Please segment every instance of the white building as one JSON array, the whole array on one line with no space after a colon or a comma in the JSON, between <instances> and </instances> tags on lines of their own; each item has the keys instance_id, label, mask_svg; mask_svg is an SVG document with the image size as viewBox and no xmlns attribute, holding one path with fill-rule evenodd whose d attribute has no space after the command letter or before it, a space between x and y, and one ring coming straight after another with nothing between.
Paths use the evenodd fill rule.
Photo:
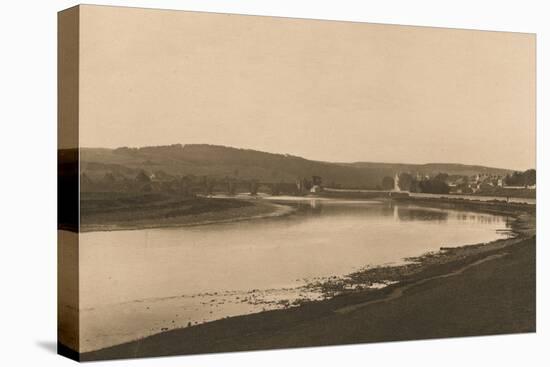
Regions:
<instances>
[{"instance_id":1,"label":"white building","mask_svg":"<svg viewBox=\"0 0 550 367\"><path fill-rule=\"evenodd\" d=\"M310 190L311 193L318 193L322 191L322 190L321 186L317 185L314 185Z\"/></svg>"}]
</instances>

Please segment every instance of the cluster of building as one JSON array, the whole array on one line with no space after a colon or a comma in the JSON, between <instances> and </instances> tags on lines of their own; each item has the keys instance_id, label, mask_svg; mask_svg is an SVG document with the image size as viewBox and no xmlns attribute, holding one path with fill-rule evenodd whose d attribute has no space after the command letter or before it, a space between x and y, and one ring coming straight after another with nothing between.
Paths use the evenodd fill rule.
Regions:
<instances>
[{"instance_id":1,"label":"cluster of building","mask_svg":"<svg viewBox=\"0 0 550 367\"><path fill-rule=\"evenodd\" d=\"M530 185L509 185L506 180L506 176L485 174L477 174L472 176L449 176L446 181L447 184L450 188L450 193L476 193L491 190L498 188L509 189L536 189L536 184Z\"/></svg>"},{"instance_id":2,"label":"cluster of building","mask_svg":"<svg viewBox=\"0 0 550 367\"><path fill-rule=\"evenodd\" d=\"M319 176L315 175L311 177L311 181L306 178L296 180L296 188L299 193L306 193L304 192L317 193L323 191L322 180L323 179Z\"/></svg>"}]
</instances>

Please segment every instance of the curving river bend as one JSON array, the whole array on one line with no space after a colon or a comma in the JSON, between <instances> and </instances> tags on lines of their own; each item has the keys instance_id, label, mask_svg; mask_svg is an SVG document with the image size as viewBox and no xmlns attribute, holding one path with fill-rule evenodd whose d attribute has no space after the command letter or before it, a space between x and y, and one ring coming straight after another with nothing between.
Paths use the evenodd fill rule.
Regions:
<instances>
[{"instance_id":1,"label":"curving river bend","mask_svg":"<svg viewBox=\"0 0 550 367\"><path fill-rule=\"evenodd\" d=\"M369 265L398 264L405 258L437 250L442 246L455 246L492 241L507 236L502 230L508 228L508 218L495 215L372 201L322 200L302 198L291 202L302 204L302 210L285 217L191 227L84 233L80 234L80 313L81 347L83 351L90 351L136 339L163 331L227 317L282 307L285 302L303 298L316 299L322 295L307 293L303 286L313 280L333 276L343 276Z\"/></svg>"}]
</instances>

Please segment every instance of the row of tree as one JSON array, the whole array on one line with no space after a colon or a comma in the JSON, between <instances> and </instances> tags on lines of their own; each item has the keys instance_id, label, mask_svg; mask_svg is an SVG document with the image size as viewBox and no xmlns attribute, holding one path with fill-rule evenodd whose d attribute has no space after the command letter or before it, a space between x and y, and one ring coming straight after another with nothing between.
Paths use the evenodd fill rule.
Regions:
<instances>
[{"instance_id":1,"label":"row of tree","mask_svg":"<svg viewBox=\"0 0 550 367\"><path fill-rule=\"evenodd\" d=\"M504 179L505 184L511 186L531 186L536 184L536 169L530 169L523 172L515 172L511 174L506 175Z\"/></svg>"},{"instance_id":2,"label":"row of tree","mask_svg":"<svg viewBox=\"0 0 550 367\"><path fill-rule=\"evenodd\" d=\"M288 194L293 195L300 195L306 193L315 185L321 185L321 177L315 175L310 179L305 178L293 183L278 182L262 183L255 179L249 179L234 177L227 177L219 178L207 176L183 175L184 176L169 175L162 171L155 171L152 175L142 170L133 175L107 172L101 177L90 178L85 172L81 174L80 185L82 192L160 192L179 195L184 197L193 196L198 194L209 195L216 193L222 193L233 195L240 193L249 193L256 196L259 191L274 195Z\"/></svg>"},{"instance_id":3,"label":"row of tree","mask_svg":"<svg viewBox=\"0 0 550 367\"><path fill-rule=\"evenodd\" d=\"M449 177L447 173L442 173L430 178L424 178L419 180L411 174L405 172L398 175L398 183L399 189L403 191L428 193L447 194L450 192L450 187L446 181ZM387 176L383 178L381 185L382 189L387 190L392 190L395 186L394 178Z\"/></svg>"},{"instance_id":4,"label":"row of tree","mask_svg":"<svg viewBox=\"0 0 550 367\"><path fill-rule=\"evenodd\" d=\"M82 174L80 180L81 190L85 192L162 192L170 194L176 194L185 197L194 196L198 194L202 194L209 195L215 192L223 192L232 195L238 192L249 192L254 195L258 193L259 183L257 180L253 180L237 179L229 177L221 178L213 178L206 176L196 176L192 175L176 176L168 175L161 172L157 172L153 175L148 174L144 171L140 171L133 177L126 175L116 175L111 172L105 173L103 177L91 179L86 173Z\"/></svg>"}]
</instances>

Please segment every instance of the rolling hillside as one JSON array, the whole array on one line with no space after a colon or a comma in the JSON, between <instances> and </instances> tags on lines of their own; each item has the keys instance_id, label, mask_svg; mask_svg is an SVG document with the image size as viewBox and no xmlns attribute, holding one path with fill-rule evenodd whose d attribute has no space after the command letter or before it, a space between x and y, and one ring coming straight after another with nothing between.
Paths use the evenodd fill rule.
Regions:
<instances>
[{"instance_id":1,"label":"rolling hillside","mask_svg":"<svg viewBox=\"0 0 550 367\"><path fill-rule=\"evenodd\" d=\"M91 179L101 178L110 173L115 177L134 177L142 171L159 175L188 175L218 177L233 177L241 179L256 179L262 182L281 182L294 183L296 179L317 175L322 177L327 186L336 185L347 188L374 188L379 185L384 176L392 176L398 172L419 172L425 174L433 174L445 172L451 175L472 175L478 173L505 174L512 171L508 170L479 166L472 166L456 164L430 164L420 165L360 162L354 163L333 163L310 160L295 156L221 146L201 144L190 144L186 145L175 144L175 145L150 147L109 149L101 148L82 148L80 152L81 162L81 172Z\"/></svg>"}]
</instances>

